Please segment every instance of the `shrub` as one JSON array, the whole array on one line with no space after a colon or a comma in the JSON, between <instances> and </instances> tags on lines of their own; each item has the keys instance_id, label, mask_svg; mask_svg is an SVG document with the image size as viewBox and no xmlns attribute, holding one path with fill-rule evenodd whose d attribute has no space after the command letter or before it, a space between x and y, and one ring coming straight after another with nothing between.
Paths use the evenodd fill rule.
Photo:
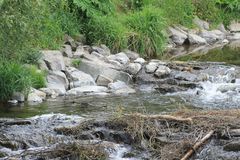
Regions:
<instances>
[{"instance_id":1,"label":"shrub","mask_svg":"<svg viewBox=\"0 0 240 160\"><path fill-rule=\"evenodd\" d=\"M98 17L95 17L91 19L90 20L86 25L85 27L86 31L85 32L87 40L87 43L91 44L95 43L100 44L105 44L111 48L113 52L117 52L124 48L127 48L127 44L126 29L124 25L121 22L116 16L102 16Z\"/></svg>"},{"instance_id":2,"label":"shrub","mask_svg":"<svg viewBox=\"0 0 240 160\"><path fill-rule=\"evenodd\" d=\"M141 11L128 14L125 22L127 26L130 30L131 32L128 33L128 43L129 49L130 49L148 57L157 56L157 54L162 53L165 42L165 36L163 32L165 28L165 20L162 13L158 8L150 6L143 8L143 10Z\"/></svg>"},{"instance_id":3,"label":"shrub","mask_svg":"<svg viewBox=\"0 0 240 160\"><path fill-rule=\"evenodd\" d=\"M9 100L14 92L27 92L31 85L31 80L28 69L17 63L12 62L8 62L5 60L1 60L0 63L0 89L1 87L0 96L0 101L4 101Z\"/></svg>"},{"instance_id":4,"label":"shrub","mask_svg":"<svg viewBox=\"0 0 240 160\"><path fill-rule=\"evenodd\" d=\"M36 69L38 68L34 66L30 66L26 69L28 70L31 82L31 87L38 89L41 88L45 87L46 85L45 73L43 71Z\"/></svg>"}]
</instances>

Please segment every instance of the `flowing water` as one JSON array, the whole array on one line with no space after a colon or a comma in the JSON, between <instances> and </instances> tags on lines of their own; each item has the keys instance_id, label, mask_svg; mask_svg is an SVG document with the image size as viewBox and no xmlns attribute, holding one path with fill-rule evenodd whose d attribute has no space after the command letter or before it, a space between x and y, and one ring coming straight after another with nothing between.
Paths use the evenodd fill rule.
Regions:
<instances>
[{"instance_id":1,"label":"flowing water","mask_svg":"<svg viewBox=\"0 0 240 160\"><path fill-rule=\"evenodd\" d=\"M67 98L58 98L54 100L49 100L41 104L20 104L16 105L4 104L0 104L0 136L0 140L3 138L10 139L14 144L12 148L4 147L0 147L0 152L9 155L13 155L20 154L24 152L32 150L40 150L46 147L50 147L57 144L56 142L68 142L73 141L72 137L60 135L55 132L53 128L67 126L73 126L81 122L86 118L92 118L101 120L118 114L124 112L139 112L155 114L166 112L170 112L185 108L192 109L215 109L238 108L240 107L240 79L235 79L235 81L231 81L231 77L235 71L235 67L229 67L220 74L215 74L209 77L208 81L201 82L198 88L188 90L188 91L164 95L157 92L152 92L147 90L147 86L145 91L139 91L135 94L120 96L98 96ZM216 52L211 51L207 54L200 56L190 56L195 60L204 60L225 61L234 64L239 64L239 48L231 49L227 45L226 47ZM131 146L115 143L112 148L106 148L109 154L109 160L133 160L139 158L123 158L124 154L132 150ZM17 118L24 118L24 120L31 122L31 125L15 125L7 126L1 125L6 119L14 120ZM189 60L189 56L181 58L183 60ZM143 153L142 157L146 156L148 153ZM20 140L25 143L19 143Z\"/></svg>"}]
</instances>

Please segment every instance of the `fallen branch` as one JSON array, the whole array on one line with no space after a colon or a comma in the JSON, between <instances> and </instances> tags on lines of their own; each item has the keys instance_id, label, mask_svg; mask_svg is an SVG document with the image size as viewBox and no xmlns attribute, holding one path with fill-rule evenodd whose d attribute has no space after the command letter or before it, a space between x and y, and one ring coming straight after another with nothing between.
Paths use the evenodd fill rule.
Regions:
<instances>
[{"instance_id":1,"label":"fallen branch","mask_svg":"<svg viewBox=\"0 0 240 160\"><path fill-rule=\"evenodd\" d=\"M169 115L145 115L138 113L134 114L126 114L126 116L131 116L138 117L146 119L160 119L172 121L176 121L188 123L192 123L192 118L185 118L177 117Z\"/></svg>"},{"instance_id":2,"label":"fallen branch","mask_svg":"<svg viewBox=\"0 0 240 160\"><path fill-rule=\"evenodd\" d=\"M203 145L203 143L204 143L213 135L214 131L212 129L206 136L202 138L199 142L195 143L196 144L192 147L193 148L189 150L184 156L181 160L188 160L199 147Z\"/></svg>"}]
</instances>

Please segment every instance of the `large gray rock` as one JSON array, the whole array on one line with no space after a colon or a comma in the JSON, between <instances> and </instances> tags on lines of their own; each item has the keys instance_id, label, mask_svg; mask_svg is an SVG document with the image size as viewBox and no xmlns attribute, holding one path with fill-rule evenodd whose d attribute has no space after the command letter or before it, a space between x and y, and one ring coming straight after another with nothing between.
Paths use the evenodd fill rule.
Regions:
<instances>
[{"instance_id":1,"label":"large gray rock","mask_svg":"<svg viewBox=\"0 0 240 160\"><path fill-rule=\"evenodd\" d=\"M234 21L232 22L231 23L228 28L229 28L230 32L240 32L240 23Z\"/></svg>"},{"instance_id":2,"label":"large gray rock","mask_svg":"<svg viewBox=\"0 0 240 160\"><path fill-rule=\"evenodd\" d=\"M208 43L207 42L205 39L195 34L188 34L188 39L190 44L195 45L200 45Z\"/></svg>"},{"instance_id":3,"label":"large gray rock","mask_svg":"<svg viewBox=\"0 0 240 160\"><path fill-rule=\"evenodd\" d=\"M62 51L64 56L67 57L72 58L73 56L72 49L70 45L64 45Z\"/></svg>"},{"instance_id":4,"label":"large gray rock","mask_svg":"<svg viewBox=\"0 0 240 160\"><path fill-rule=\"evenodd\" d=\"M141 58L137 58L138 59L134 60L134 63L144 64L146 62L145 59Z\"/></svg>"},{"instance_id":5,"label":"large gray rock","mask_svg":"<svg viewBox=\"0 0 240 160\"><path fill-rule=\"evenodd\" d=\"M43 59L47 66L49 70L56 71L64 71L65 69L65 65L62 53L60 51L48 50L44 50L46 51L42 51L43 57Z\"/></svg>"},{"instance_id":6,"label":"large gray rock","mask_svg":"<svg viewBox=\"0 0 240 160\"><path fill-rule=\"evenodd\" d=\"M124 52L128 57L131 61L133 61L140 57L138 53L128 50L124 50Z\"/></svg>"},{"instance_id":7,"label":"large gray rock","mask_svg":"<svg viewBox=\"0 0 240 160\"><path fill-rule=\"evenodd\" d=\"M52 71L54 72L49 72L49 75L47 77L47 88L49 88L55 91L58 95L63 96L61 95L65 95L66 92L66 89L70 88L69 87L69 83L67 79L65 74L63 72L59 71Z\"/></svg>"},{"instance_id":8,"label":"large gray rock","mask_svg":"<svg viewBox=\"0 0 240 160\"><path fill-rule=\"evenodd\" d=\"M83 46L78 46L76 50L73 54L73 57L76 58L82 58L85 54L89 54L90 53L86 50L85 50Z\"/></svg>"},{"instance_id":9,"label":"large gray rock","mask_svg":"<svg viewBox=\"0 0 240 160\"><path fill-rule=\"evenodd\" d=\"M217 41L222 40L225 38L225 34L222 32L218 30L206 31L208 30L202 30L200 34L201 37L205 39L207 39L205 40L209 43L213 43Z\"/></svg>"},{"instance_id":10,"label":"large gray rock","mask_svg":"<svg viewBox=\"0 0 240 160\"><path fill-rule=\"evenodd\" d=\"M86 94L90 94L94 93L94 94L107 92L108 90L108 88L101 86L84 86L80 87L74 88L68 91L67 94L69 96L73 96Z\"/></svg>"},{"instance_id":11,"label":"large gray rock","mask_svg":"<svg viewBox=\"0 0 240 160\"><path fill-rule=\"evenodd\" d=\"M73 67L67 67L66 72L67 77L70 83L70 88L73 88L85 86L92 86L96 85L95 82L95 81L92 77L92 76L77 69Z\"/></svg>"},{"instance_id":12,"label":"large gray rock","mask_svg":"<svg viewBox=\"0 0 240 160\"><path fill-rule=\"evenodd\" d=\"M128 94L135 93L136 91L130 87L125 83L121 81L116 81L118 82L111 83L108 85L109 89L115 94Z\"/></svg>"},{"instance_id":13,"label":"large gray rock","mask_svg":"<svg viewBox=\"0 0 240 160\"><path fill-rule=\"evenodd\" d=\"M154 75L159 78L163 78L169 75L171 72L170 68L167 67L163 65L159 65L161 66L158 66L158 68L155 72Z\"/></svg>"},{"instance_id":14,"label":"large gray rock","mask_svg":"<svg viewBox=\"0 0 240 160\"><path fill-rule=\"evenodd\" d=\"M107 58L108 60L112 60L117 61L124 65L130 62L130 60L127 55L123 52L120 52L120 53L113 55L108 56Z\"/></svg>"},{"instance_id":15,"label":"large gray rock","mask_svg":"<svg viewBox=\"0 0 240 160\"><path fill-rule=\"evenodd\" d=\"M193 23L199 27L200 29L205 30L209 30L209 23L200 19L196 17L195 19L194 17Z\"/></svg>"},{"instance_id":16,"label":"large gray rock","mask_svg":"<svg viewBox=\"0 0 240 160\"><path fill-rule=\"evenodd\" d=\"M142 67L141 64L137 63L132 63L128 64L128 65L125 70L126 70L126 72L130 74L135 75L140 71Z\"/></svg>"},{"instance_id":17,"label":"large gray rock","mask_svg":"<svg viewBox=\"0 0 240 160\"><path fill-rule=\"evenodd\" d=\"M76 50L77 46L77 45L73 38L68 35L65 35L64 39L65 43L66 44L71 46L73 50Z\"/></svg>"},{"instance_id":18,"label":"large gray rock","mask_svg":"<svg viewBox=\"0 0 240 160\"><path fill-rule=\"evenodd\" d=\"M35 89L33 87L28 95L28 100L27 98L28 102L34 102L39 103L43 102L46 98L46 93L43 92Z\"/></svg>"},{"instance_id":19,"label":"large gray rock","mask_svg":"<svg viewBox=\"0 0 240 160\"><path fill-rule=\"evenodd\" d=\"M169 36L172 41L173 42L178 45L183 45L185 41L188 37L187 38L187 33L183 31L178 30L171 27L169 27Z\"/></svg>"},{"instance_id":20,"label":"large gray rock","mask_svg":"<svg viewBox=\"0 0 240 160\"><path fill-rule=\"evenodd\" d=\"M95 79L100 75L102 75L111 79L115 81L118 80L119 80L123 81L127 83L131 83L132 81L132 77L127 73L122 71L116 70L119 69L114 66L114 65L106 63L102 61L90 61L83 59L80 64L79 69L80 70L84 72L89 74Z\"/></svg>"},{"instance_id":21,"label":"large gray rock","mask_svg":"<svg viewBox=\"0 0 240 160\"><path fill-rule=\"evenodd\" d=\"M99 53L100 55L107 56L111 55L111 51L110 50L107 46L102 44L103 45L98 46L94 46L92 47L92 51L95 52Z\"/></svg>"},{"instance_id":22,"label":"large gray rock","mask_svg":"<svg viewBox=\"0 0 240 160\"><path fill-rule=\"evenodd\" d=\"M108 86L108 84L113 82L113 80L109 78L102 75L99 75L96 80L97 85L100 86Z\"/></svg>"},{"instance_id":23,"label":"large gray rock","mask_svg":"<svg viewBox=\"0 0 240 160\"><path fill-rule=\"evenodd\" d=\"M150 73L148 74L154 73L157 69L159 65L159 63L157 62L152 62L148 63L145 67L145 69L146 73Z\"/></svg>"}]
</instances>

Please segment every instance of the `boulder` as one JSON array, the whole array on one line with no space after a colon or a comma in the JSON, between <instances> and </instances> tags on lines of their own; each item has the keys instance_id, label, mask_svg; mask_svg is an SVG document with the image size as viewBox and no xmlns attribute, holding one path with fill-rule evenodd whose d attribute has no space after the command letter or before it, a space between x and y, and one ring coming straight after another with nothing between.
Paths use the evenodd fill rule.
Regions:
<instances>
[{"instance_id":1,"label":"boulder","mask_svg":"<svg viewBox=\"0 0 240 160\"><path fill-rule=\"evenodd\" d=\"M102 44L103 45L98 46L100 47L96 46L93 46L92 49L92 53L94 51L100 54L100 55L107 56L111 55L111 51L110 50L107 46Z\"/></svg>"},{"instance_id":2,"label":"boulder","mask_svg":"<svg viewBox=\"0 0 240 160\"><path fill-rule=\"evenodd\" d=\"M71 58L73 57L72 49L70 45L64 45L62 50L63 54L63 56Z\"/></svg>"},{"instance_id":3,"label":"boulder","mask_svg":"<svg viewBox=\"0 0 240 160\"><path fill-rule=\"evenodd\" d=\"M148 63L145 67L145 69L146 73L150 73L148 74L154 73L157 69L159 65L159 63L157 62L152 62Z\"/></svg>"},{"instance_id":4,"label":"boulder","mask_svg":"<svg viewBox=\"0 0 240 160\"><path fill-rule=\"evenodd\" d=\"M171 72L170 68L169 68L165 66L162 65L158 66L158 68L155 72L154 75L159 78L163 78L169 75Z\"/></svg>"},{"instance_id":5,"label":"boulder","mask_svg":"<svg viewBox=\"0 0 240 160\"><path fill-rule=\"evenodd\" d=\"M65 95L66 91L69 87L69 83L67 79L65 74L63 72L59 71L52 71L51 73L50 71L47 77L47 88L54 90L57 94L61 96L64 95Z\"/></svg>"},{"instance_id":6,"label":"boulder","mask_svg":"<svg viewBox=\"0 0 240 160\"><path fill-rule=\"evenodd\" d=\"M222 40L225 38L225 34L222 32L218 30L206 31L208 30L202 30L200 34L201 37L205 39L207 39L205 40L209 43L213 43L217 41Z\"/></svg>"},{"instance_id":7,"label":"boulder","mask_svg":"<svg viewBox=\"0 0 240 160\"><path fill-rule=\"evenodd\" d=\"M240 33L231 33L233 34L229 34L227 37L227 39L234 41L236 40L240 40Z\"/></svg>"},{"instance_id":8,"label":"boulder","mask_svg":"<svg viewBox=\"0 0 240 160\"><path fill-rule=\"evenodd\" d=\"M209 30L209 23L200 19L196 17L195 19L194 17L193 23L199 27L200 29L205 30Z\"/></svg>"},{"instance_id":9,"label":"boulder","mask_svg":"<svg viewBox=\"0 0 240 160\"><path fill-rule=\"evenodd\" d=\"M14 92L11 99L13 100L17 100L19 102L24 102L25 100L25 95L23 93L19 92Z\"/></svg>"},{"instance_id":10,"label":"boulder","mask_svg":"<svg viewBox=\"0 0 240 160\"><path fill-rule=\"evenodd\" d=\"M139 59L139 54L135 52L128 50L124 50L124 52L131 61L133 61L137 59L138 57Z\"/></svg>"},{"instance_id":11,"label":"boulder","mask_svg":"<svg viewBox=\"0 0 240 160\"><path fill-rule=\"evenodd\" d=\"M240 23L238 22L232 21L228 28L229 28L230 32L240 32Z\"/></svg>"},{"instance_id":12,"label":"boulder","mask_svg":"<svg viewBox=\"0 0 240 160\"><path fill-rule=\"evenodd\" d=\"M33 88L32 88L28 96L28 102L35 102L40 103L46 99L46 93L43 92L35 89Z\"/></svg>"},{"instance_id":13,"label":"boulder","mask_svg":"<svg viewBox=\"0 0 240 160\"><path fill-rule=\"evenodd\" d=\"M109 90L108 89L107 87L99 86L84 86L80 87L74 88L70 90L66 93L69 96L74 96L86 94L94 94L101 93L105 93Z\"/></svg>"},{"instance_id":14,"label":"boulder","mask_svg":"<svg viewBox=\"0 0 240 160\"><path fill-rule=\"evenodd\" d=\"M114 60L119 62L124 65L128 63L129 63L130 59L128 57L124 52L120 52L120 53L113 55L108 56L107 59L110 60Z\"/></svg>"},{"instance_id":15,"label":"boulder","mask_svg":"<svg viewBox=\"0 0 240 160\"><path fill-rule=\"evenodd\" d=\"M188 34L188 39L190 44L193 45L200 45L208 43L207 42L205 39L195 34Z\"/></svg>"},{"instance_id":16,"label":"boulder","mask_svg":"<svg viewBox=\"0 0 240 160\"><path fill-rule=\"evenodd\" d=\"M40 59L38 62L38 68L43 71L48 71L49 70L46 64L43 59Z\"/></svg>"},{"instance_id":17,"label":"boulder","mask_svg":"<svg viewBox=\"0 0 240 160\"><path fill-rule=\"evenodd\" d=\"M64 71L65 69L65 65L62 53L60 51L48 50L44 50L46 51L42 51L43 57L43 59L47 66L49 70L56 71Z\"/></svg>"},{"instance_id":18,"label":"boulder","mask_svg":"<svg viewBox=\"0 0 240 160\"><path fill-rule=\"evenodd\" d=\"M85 50L83 46L78 46L76 50L73 55L73 58L82 58L85 54L89 54L90 53L86 50Z\"/></svg>"},{"instance_id":19,"label":"boulder","mask_svg":"<svg viewBox=\"0 0 240 160\"><path fill-rule=\"evenodd\" d=\"M67 77L70 83L70 88L73 88L85 86L92 86L96 85L94 80L92 76L77 69L73 67L67 67L66 72Z\"/></svg>"},{"instance_id":20,"label":"boulder","mask_svg":"<svg viewBox=\"0 0 240 160\"><path fill-rule=\"evenodd\" d=\"M144 64L146 62L145 59L141 58L137 58L138 59L134 60L134 63Z\"/></svg>"},{"instance_id":21,"label":"boulder","mask_svg":"<svg viewBox=\"0 0 240 160\"><path fill-rule=\"evenodd\" d=\"M135 75L140 71L142 67L141 64L137 63L132 63L128 64L128 65L125 69L126 72L130 74Z\"/></svg>"},{"instance_id":22,"label":"boulder","mask_svg":"<svg viewBox=\"0 0 240 160\"><path fill-rule=\"evenodd\" d=\"M64 40L66 45L67 44L69 45L73 48L71 49L75 51L77 47L77 45L74 40L73 38L68 35L65 35Z\"/></svg>"},{"instance_id":23,"label":"boulder","mask_svg":"<svg viewBox=\"0 0 240 160\"><path fill-rule=\"evenodd\" d=\"M111 79L114 81L119 80L123 81L127 83L131 83L132 79L132 78L128 73L121 71L118 70L118 67L111 64L106 63L102 61L91 61L83 59L80 64L79 69L80 70L84 72L89 74L95 79L100 75L102 75Z\"/></svg>"},{"instance_id":24,"label":"boulder","mask_svg":"<svg viewBox=\"0 0 240 160\"><path fill-rule=\"evenodd\" d=\"M99 75L96 80L96 84L99 86L108 86L108 84L113 82L114 81L110 78L106 77L102 75Z\"/></svg>"},{"instance_id":25,"label":"boulder","mask_svg":"<svg viewBox=\"0 0 240 160\"><path fill-rule=\"evenodd\" d=\"M183 45L185 41L188 37L187 38L187 33L183 31L178 30L171 27L169 27L169 36L172 41L173 42L178 45Z\"/></svg>"},{"instance_id":26,"label":"boulder","mask_svg":"<svg viewBox=\"0 0 240 160\"><path fill-rule=\"evenodd\" d=\"M108 85L109 89L115 94L128 94L135 93L136 91L130 87L125 83L121 81L116 81L118 82L111 83Z\"/></svg>"}]
</instances>

